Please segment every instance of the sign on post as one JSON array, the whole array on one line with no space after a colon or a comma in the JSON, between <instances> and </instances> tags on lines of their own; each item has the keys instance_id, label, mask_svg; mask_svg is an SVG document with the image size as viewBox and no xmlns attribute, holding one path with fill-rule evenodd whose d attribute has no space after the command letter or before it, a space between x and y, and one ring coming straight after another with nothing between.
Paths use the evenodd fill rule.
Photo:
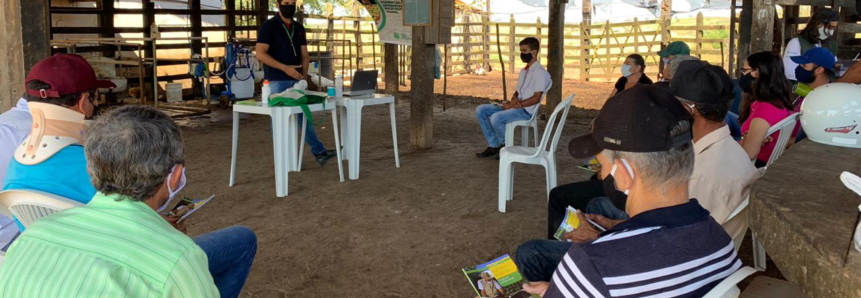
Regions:
<instances>
[{"instance_id":1,"label":"sign on post","mask_svg":"<svg viewBox=\"0 0 861 298\"><path fill-rule=\"evenodd\" d=\"M403 6L400 0L360 0L359 2L363 5L370 15L374 20L376 26L380 41L391 44L411 45L412 37L412 31L410 27L403 25Z\"/></svg>"}]
</instances>

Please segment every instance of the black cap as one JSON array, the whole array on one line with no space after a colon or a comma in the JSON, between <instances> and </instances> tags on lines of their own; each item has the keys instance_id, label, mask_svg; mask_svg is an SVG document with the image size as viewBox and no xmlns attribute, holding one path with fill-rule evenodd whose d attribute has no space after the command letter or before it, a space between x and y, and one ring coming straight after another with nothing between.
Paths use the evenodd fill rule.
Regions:
<instances>
[{"instance_id":1,"label":"black cap","mask_svg":"<svg viewBox=\"0 0 861 298\"><path fill-rule=\"evenodd\" d=\"M692 102L703 103L715 103L724 102L734 97L733 90L733 84L731 79L723 68L700 61L683 61L679 66L677 71L670 84L670 90L676 96Z\"/></svg>"},{"instance_id":2,"label":"black cap","mask_svg":"<svg viewBox=\"0 0 861 298\"><path fill-rule=\"evenodd\" d=\"M652 85L640 85L622 92L611 98L605 103L594 122L592 133L572 139L569 144L569 153L576 158L587 158L596 154L605 149L617 151L632 152L654 152L667 151L671 149L690 142L692 138L690 132L671 138L671 130L681 121L691 119L691 115L673 95L666 89Z\"/></svg>"}]
</instances>

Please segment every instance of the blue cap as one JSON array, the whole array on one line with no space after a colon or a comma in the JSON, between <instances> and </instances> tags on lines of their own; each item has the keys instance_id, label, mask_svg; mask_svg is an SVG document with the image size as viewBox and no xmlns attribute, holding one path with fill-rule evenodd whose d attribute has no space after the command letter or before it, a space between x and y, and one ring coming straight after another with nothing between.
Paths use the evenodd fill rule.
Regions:
<instances>
[{"instance_id":1,"label":"blue cap","mask_svg":"<svg viewBox=\"0 0 861 298\"><path fill-rule=\"evenodd\" d=\"M833 71L836 63L836 59L835 55L825 48L820 47L816 47L809 50L800 56L792 56L791 59L794 62L798 64L805 64L812 63L829 70Z\"/></svg>"}]
</instances>

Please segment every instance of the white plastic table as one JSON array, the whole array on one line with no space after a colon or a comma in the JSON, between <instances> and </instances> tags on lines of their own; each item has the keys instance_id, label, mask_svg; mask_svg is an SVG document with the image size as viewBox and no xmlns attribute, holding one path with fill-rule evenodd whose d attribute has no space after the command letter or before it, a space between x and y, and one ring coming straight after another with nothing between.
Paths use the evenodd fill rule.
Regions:
<instances>
[{"instance_id":1,"label":"white plastic table","mask_svg":"<svg viewBox=\"0 0 861 298\"><path fill-rule=\"evenodd\" d=\"M385 94L374 94L364 97L350 97L336 98L337 105L346 109L346 113L341 113L341 117L347 118L341 120L344 141L346 154L344 159L348 160L349 170L348 179L355 180L359 178L359 166L360 156L362 108L366 106L389 104L395 164L398 169L400 167L398 151L395 111L395 100L394 96Z\"/></svg>"},{"instance_id":2,"label":"white plastic table","mask_svg":"<svg viewBox=\"0 0 861 298\"><path fill-rule=\"evenodd\" d=\"M288 195L288 171L299 171L299 165L301 153L298 143L298 126L297 115L304 113L300 107L277 107L263 106L258 102L256 106L237 104L233 105L233 121L231 166L229 186L233 187L235 180L235 171L237 159L240 114L250 114L269 115L272 120L276 190L276 197L284 197ZM343 169L341 161L340 141L337 110L334 100L327 99L326 105L316 104L307 106L311 112L331 110L338 162L340 181L344 181Z\"/></svg>"}]
</instances>

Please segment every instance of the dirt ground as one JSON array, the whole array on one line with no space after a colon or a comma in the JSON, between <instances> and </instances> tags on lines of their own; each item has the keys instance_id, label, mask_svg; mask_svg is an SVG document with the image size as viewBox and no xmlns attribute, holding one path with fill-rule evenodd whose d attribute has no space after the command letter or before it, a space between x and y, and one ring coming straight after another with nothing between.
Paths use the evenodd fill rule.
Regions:
<instances>
[{"instance_id":1,"label":"dirt ground","mask_svg":"<svg viewBox=\"0 0 861 298\"><path fill-rule=\"evenodd\" d=\"M188 183L183 195L203 198L215 193L216 198L189 220L189 234L194 235L233 225L246 225L257 233L259 249L242 297L475 297L474 292L460 269L482 263L507 253L513 254L517 246L527 240L544 237L546 229L546 193L544 172L540 166L515 165L514 197L504 214L497 211L498 163L491 159L478 159L473 155L486 147L474 115L474 108L488 98L502 98L500 76L457 76L448 81L447 111L442 111L442 98L438 96L434 116L434 147L427 150L415 150L409 147L409 93L398 94L397 121L401 168L395 168L387 107L380 106L364 108L360 180L339 183L337 164L333 161L321 168L306 149L302 172L289 174L289 197L275 198L272 137L269 118L254 115L241 121L236 186L228 187L230 160L231 126L229 110L219 110L208 116L182 120L187 151ZM586 132L588 123L597 112L591 109L599 108L612 88L612 84L565 81L563 89L565 94L576 91L578 95L557 150L559 184L588 179L591 173L575 168L576 161L567 154L567 140ZM331 149L334 145L330 119L316 129L321 140ZM509 95L517 78L509 76ZM442 81L437 81L436 91L442 94Z\"/></svg>"}]
</instances>

